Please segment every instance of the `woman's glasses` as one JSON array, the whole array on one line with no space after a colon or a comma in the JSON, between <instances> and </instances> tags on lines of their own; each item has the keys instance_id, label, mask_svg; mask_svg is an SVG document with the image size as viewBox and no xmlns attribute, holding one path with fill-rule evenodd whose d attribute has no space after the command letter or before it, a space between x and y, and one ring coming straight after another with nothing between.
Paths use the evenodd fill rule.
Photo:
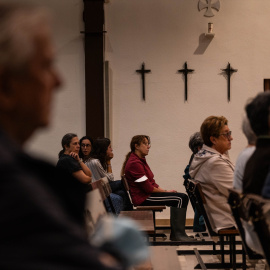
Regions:
<instances>
[{"instance_id":1,"label":"woman's glasses","mask_svg":"<svg viewBox=\"0 0 270 270\"><path fill-rule=\"evenodd\" d=\"M225 135L223 136L227 137L227 139L230 139L232 134L232 131L229 131L229 132L221 134L218 135Z\"/></svg>"},{"instance_id":2,"label":"woman's glasses","mask_svg":"<svg viewBox=\"0 0 270 270\"><path fill-rule=\"evenodd\" d=\"M91 144L81 144L82 149L83 148L87 148L91 147Z\"/></svg>"}]
</instances>

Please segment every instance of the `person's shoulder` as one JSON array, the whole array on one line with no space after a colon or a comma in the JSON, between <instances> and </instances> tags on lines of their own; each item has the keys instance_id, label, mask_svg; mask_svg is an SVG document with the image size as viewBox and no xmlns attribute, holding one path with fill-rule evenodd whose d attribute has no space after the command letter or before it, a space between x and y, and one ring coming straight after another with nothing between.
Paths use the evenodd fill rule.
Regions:
<instances>
[{"instance_id":1,"label":"person's shoulder","mask_svg":"<svg viewBox=\"0 0 270 270\"><path fill-rule=\"evenodd\" d=\"M4 134L0 128L0 151L1 155L0 160L0 166L3 168L8 167L11 165L12 165L18 161L18 158L23 152L19 146Z\"/></svg>"},{"instance_id":2,"label":"person's shoulder","mask_svg":"<svg viewBox=\"0 0 270 270\"><path fill-rule=\"evenodd\" d=\"M145 164L137 155L133 154L134 155L131 155L126 165L126 171L133 170L131 171L135 170L135 171L143 169L145 166L146 161Z\"/></svg>"},{"instance_id":3,"label":"person's shoulder","mask_svg":"<svg viewBox=\"0 0 270 270\"><path fill-rule=\"evenodd\" d=\"M99 159L93 158L92 158L88 161L94 164L100 163Z\"/></svg>"},{"instance_id":4,"label":"person's shoulder","mask_svg":"<svg viewBox=\"0 0 270 270\"><path fill-rule=\"evenodd\" d=\"M69 155L63 154L59 159L59 161L66 160L72 160L75 158L73 158Z\"/></svg>"},{"instance_id":5,"label":"person's shoulder","mask_svg":"<svg viewBox=\"0 0 270 270\"><path fill-rule=\"evenodd\" d=\"M146 159L145 158L141 158L134 153L131 153L130 158L131 161L138 161L143 162L141 161Z\"/></svg>"},{"instance_id":6,"label":"person's shoulder","mask_svg":"<svg viewBox=\"0 0 270 270\"><path fill-rule=\"evenodd\" d=\"M242 150L239 155L238 154L237 160L236 162L238 163L244 161L242 162L246 162L254 152L255 150L255 146L251 147L248 147Z\"/></svg>"},{"instance_id":7,"label":"person's shoulder","mask_svg":"<svg viewBox=\"0 0 270 270\"><path fill-rule=\"evenodd\" d=\"M221 169L222 167L222 170L226 168L231 171L231 170L234 171L234 165L231 161L228 156L220 154L215 154L217 155L213 155L211 159L208 160L209 171L210 170L217 170L219 168Z\"/></svg>"},{"instance_id":8,"label":"person's shoulder","mask_svg":"<svg viewBox=\"0 0 270 270\"><path fill-rule=\"evenodd\" d=\"M129 160L128 158L128 163L131 164L138 164L136 163L140 164L144 162L135 154L133 152L130 156Z\"/></svg>"},{"instance_id":9,"label":"person's shoulder","mask_svg":"<svg viewBox=\"0 0 270 270\"><path fill-rule=\"evenodd\" d=\"M58 167L61 166L67 166L71 164L75 163L77 164L76 160L72 157L68 155L65 155L65 154L61 156L58 161L56 166Z\"/></svg>"},{"instance_id":10,"label":"person's shoulder","mask_svg":"<svg viewBox=\"0 0 270 270\"><path fill-rule=\"evenodd\" d=\"M89 158L85 164L89 164L90 165L95 166L101 163L100 162L99 160L94 158L90 158L90 160Z\"/></svg>"},{"instance_id":11,"label":"person's shoulder","mask_svg":"<svg viewBox=\"0 0 270 270\"><path fill-rule=\"evenodd\" d=\"M215 154L209 159L209 163L215 163L215 164L219 163L223 164L221 163L227 163L228 160L229 162L229 157L226 156L221 154Z\"/></svg>"}]
</instances>

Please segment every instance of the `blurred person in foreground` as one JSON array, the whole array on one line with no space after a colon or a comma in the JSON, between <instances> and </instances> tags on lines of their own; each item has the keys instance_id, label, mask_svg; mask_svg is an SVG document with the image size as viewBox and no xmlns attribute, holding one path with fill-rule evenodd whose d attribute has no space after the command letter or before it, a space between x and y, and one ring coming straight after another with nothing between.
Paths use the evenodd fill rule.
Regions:
<instances>
[{"instance_id":1,"label":"blurred person in foreground","mask_svg":"<svg viewBox=\"0 0 270 270\"><path fill-rule=\"evenodd\" d=\"M251 127L248 119L246 115L243 117L242 124L242 130L247 139L248 143L248 145L242 150L237 159L236 162L234 174L234 178L233 187L238 190L242 192L243 188L243 177L246 164L250 157L254 152L256 148L256 140L257 138Z\"/></svg>"},{"instance_id":2,"label":"blurred person in foreground","mask_svg":"<svg viewBox=\"0 0 270 270\"><path fill-rule=\"evenodd\" d=\"M1 178L0 187L0 229L0 269L48 269L53 270L66 269L123 269L119 261L112 256L89 244L84 227L84 192L79 181L67 181L68 176L58 173L55 166L27 155L22 148L37 128L48 126L51 108L52 94L61 84L59 77L54 67L54 51L51 41L49 18L46 10L28 5L1 3L0 8L0 150L1 154L0 163Z\"/></svg>"},{"instance_id":3,"label":"blurred person in foreground","mask_svg":"<svg viewBox=\"0 0 270 270\"><path fill-rule=\"evenodd\" d=\"M248 144L245 149L242 150L237 159L235 167L233 187L242 193L243 189L243 177L246 165L247 162L256 149L256 140L257 138L251 127L248 119L246 115L243 117L242 124L242 130L247 139L248 143ZM256 232L254 231L254 227L252 223L244 220L242 220L242 224L245 231L245 237L247 245L254 251L260 254L264 254Z\"/></svg>"},{"instance_id":4,"label":"blurred person in foreground","mask_svg":"<svg viewBox=\"0 0 270 270\"><path fill-rule=\"evenodd\" d=\"M270 96L270 92L260 93L246 105L245 109L252 129L257 137L256 146L255 150L247 162L245 168L243 179L243 193L251 193L261 195L262 191L268 172L270 164L270 137L269 118Z\"/></svg>"}]
</instances>

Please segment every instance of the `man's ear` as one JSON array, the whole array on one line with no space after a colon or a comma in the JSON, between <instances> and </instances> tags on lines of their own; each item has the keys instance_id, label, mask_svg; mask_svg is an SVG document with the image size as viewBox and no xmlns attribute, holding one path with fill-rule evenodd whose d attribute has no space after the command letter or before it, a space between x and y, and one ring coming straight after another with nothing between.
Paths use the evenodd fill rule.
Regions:
<instances>
[{"instance_id":1,"label":"man's ear","mask_svg":"<svg viewBox=\"0 0 270 270\"><path fill-rule=\"evenodd\" d=\"M216 143L216 137L212 136L210 136L210 140L213 145L217 144Z\"/></svg>"},{"instance_id":2,"label":"man's ear","mask_svg":"<svg viewBox=\"0 0 270 270\"><path fill-rule=\"evenodd\" d=\"M135 144L135 150L139 148L139 145L137 144Z\"/></svg>"}]
</instances>

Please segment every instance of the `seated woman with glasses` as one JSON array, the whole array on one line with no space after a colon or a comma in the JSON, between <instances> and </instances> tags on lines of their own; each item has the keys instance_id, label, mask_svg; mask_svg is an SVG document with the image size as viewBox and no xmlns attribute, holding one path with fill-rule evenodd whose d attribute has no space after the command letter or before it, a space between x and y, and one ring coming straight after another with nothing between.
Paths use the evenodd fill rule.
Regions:
<instances>
[{"instance_id":1,"label":"seated woman with glasses","mask_svg":"<svg viewBox=\"0 0 270 270\"><path fill-rule=\"evenodd\" d=\"M166 190L162 188L155 182L153 173L147 163L145 157L148 155L150 147L150 138L145 135L137 135L132 138L130 145L131 150L127 155L122 168L122 175L125 174L127 180L130 188L130 192L134 206L148 206L163 205L170 206L171 214L171 232L170 239L174 241L195 241L195 239L188 237L185 232L186 213L188 202L188 196L182 193L178 193L174 190Z\"/></svg>"},{"instance_id":2,"label":"seated woman with glasses","mask_svg":"<svg viewBox=\"0 0 270 270\"><path fill-rule=\"evenodd\" d=\"M90 153L92 149L93 142L92 138L88 136L85 136L80 139L80 146L79 155L82 160L84 163L90 159Z\"/></svg>"},{"instance_id":3,"label":"seated woman with glasses","mask_svg":"<svg viewBox=\"0 0 270 270\"><path fill-rule=\"evenodd\" d=\"M201 126L200 132L204 143L202 148L194 157L189 170L189 173L192 178L200 182L206 201L207 207L207 212L210 217L209 220L214 231L217 232L221 229L234 227L235 223L231 213L230 207L227 201L229 193L228 189L233 187L234 169L234 165L230 160L228 154L228 150L231 149L232 133L228 126L228 120L222 116L210 116L205 119Z\"/></svg>"},{"instance_id":4,"label":"seated woman with glasses","mask_svg":"<svg viewBox=\"0 0 270 270\"><path fill-rule=\"evenodd\" d=\"M120 199L122 200L121 207L116 207L120 210L116 212L119 212L122 210L131 210L132 206L129 201L128 195L123 186L121 180L115 180L112 170L112 166L111 161L114 156L112 147L111 142L108 138L97 138L92 145L92 149L88 158L85 163L92 173L92 180L93 182L105 177L108 179L112 192L113 201L116 203ZM81 144L81 151L87 154L85 150L82 148L83 144Z\"/></svg>"}]
</instances>

